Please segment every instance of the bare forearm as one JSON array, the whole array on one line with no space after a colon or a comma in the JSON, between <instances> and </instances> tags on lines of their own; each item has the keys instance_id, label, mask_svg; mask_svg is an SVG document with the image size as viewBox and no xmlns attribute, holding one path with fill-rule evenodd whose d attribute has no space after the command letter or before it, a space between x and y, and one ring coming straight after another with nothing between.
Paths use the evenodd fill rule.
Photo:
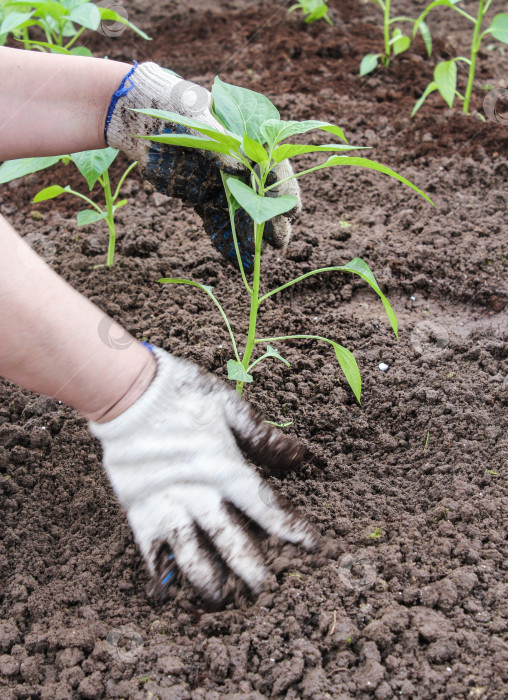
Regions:
<instances>
[{"instance_id":1,"label":"bare forearm","mask_svg":"<svg viewBox=\"0 0 508 700\"><path fill-rule=\"evenodd\" d=\"M14 231L0 215L0 375L29 389L59 399L75 408L88 418L96 420L104 416L112 418L133 402L144 390L153 376L155 363L149 351L54 273Z\"/></svg>"},{"instance_id":2,"label":"bare forearm","mask_svg":"<svg viewBox=\"0 0 508 700\"><path fill-rule=\"evenodd\" d=\"M102 59L50 54L0 47L0 161L22 157L55 155L105 147L104 124L111 96L131 67L129 64Z\"/></svg>"}]
</instances>

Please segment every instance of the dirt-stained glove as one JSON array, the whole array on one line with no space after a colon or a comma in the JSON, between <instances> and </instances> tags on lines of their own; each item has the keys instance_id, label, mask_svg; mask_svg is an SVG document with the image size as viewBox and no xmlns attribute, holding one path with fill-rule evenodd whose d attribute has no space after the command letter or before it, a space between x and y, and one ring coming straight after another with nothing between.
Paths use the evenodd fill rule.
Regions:
<instances>
[{"instance_id":1,"label":"dirt-stained glove","mask_svg":"<svg viewBox=\"0 0 508 700\"><path fill-rule=\"evenodd\" d=\"M193 133L184 127L137 113L129 110L146 108L171 111L206 123L219 130L225 131L210 111L211 93L203 87L183 79L165 70L156 64L148 62L134 67L124 79L113 96L106 120L105 134L108 145L124 151L131 159L139 161L145 178L153 184L159 192L179 199L196 210L203 220L205 229L216 247L228 260L236 261L236 257L227 204L220 172L239 174L246 171L242 165L228 155L152 142L134 136L169 133ZM254 255L253 224L249 216L242 210L236 213L235 224L243 264L247 272L252 271ZM265 228L265 241L277 249L285 249L291 237L291 221L301 210L300 203L290 214L276 217ZM274 178L281 181L293 172L288 160L274 167ZM279 194L287 194L299 197L299 186L295 179L280 186Z\"/></svg>"},{"instance_id":2,"label":"dirt-stained glove","mask_svg":"<svg viewBox=\"0 0 508 700\"><path fill-rule=\"evenodd\" d=\"M216 604L223 602L225 572L232 572L246 583L253 592L259 591L267 573L252 530L245 526L245 516L267 533L309 549L316 548L318 535L290 506L279 506L270 488L245 460L241 450L252 460L274 470L286 470L295 466L303 457L301 446L265 422L230 388L192 363L175 357L158 348L152 348L157 360L157 375L142 397L121 415L107 423L89 423L90 431L102 441L104 466L117 496L124 509L151 576L150 594L164 601L178 567L205 599Z\"/></svg>"}]
</instances>

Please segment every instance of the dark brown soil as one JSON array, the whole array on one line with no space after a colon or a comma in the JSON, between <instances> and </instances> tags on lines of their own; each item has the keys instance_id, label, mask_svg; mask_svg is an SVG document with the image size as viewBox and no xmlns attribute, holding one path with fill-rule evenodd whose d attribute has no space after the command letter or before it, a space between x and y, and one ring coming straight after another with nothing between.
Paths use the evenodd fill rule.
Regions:
<instances>
[{"instance_id":1,"label":"dark brown soil","mask_svg":"<svg viewBox=\"0 0 508 700\"><path fill-rule=\"evenodd\" d=\"M99 447L73 410L0 382L0 693L2 699L145 698L206 700L275 697L325 699L368 698L506 698L508 694L508 440L507 436L508 350L507 227L508 129L446 109L436 96L410 121L410 108L431 77L434 61L468 45L464 25L442 11L433 20L436 54L428 61L419 42L387 70L361 80L357 73L362 54L380 49L377 8L352 0L331 3L334 26L305 26L297 15L287 16L282 3L230 2L125 3L134 19L155 37L150 45L123 33L120 39L94 38L93 50L113 58L152 58L208 85L214 75L270 94L286 118L320 118L340 123L351 143L373 146L372 157L400 171L432 196L437 209L384 176L353 170L322 173L303 183L304 210L285 258L268 251L263 261L266 290L308 270L363 257L374 270L400 317L400 341L394 338L379 302L362 282L343 275L317 276L268 302L259 320L263 335L310 333L331 336L354 351L363 373L363 406L356 404L328 347L307 341L279 344L292 368L268 363L246 397L274 421L294 420L290 429L309 448L309 458L300 473L270 483L293 501L330 542L321 560L287 546L270 562L275 575L257 602L236 604L216 613L205 612L186 584L173 601L161 607L145 597L146 574L125 519L102 472ZM212 248L193 213L155 194L136 173L124 186L131 203L119 213L118 254L113 270L93 269L105 257L106 233L101 223L84 230L75 225L76 202L69 199L33 206L29 201L38 188L54 182L80 184L64 166L0 189L0 209L65 278L134 333L223 376L230 350L222 322L200 291L157 286L159 276L183 276L214 286L240 335L245 328L247 310L240 279ZM508 58L487 49L481 54L474 108L481 109L484 84L502 85L508 70ZM414 15L423 3L402 2L400 11ZM115 175L126 165L118 158Z\"/></svg>"}]
</instances>

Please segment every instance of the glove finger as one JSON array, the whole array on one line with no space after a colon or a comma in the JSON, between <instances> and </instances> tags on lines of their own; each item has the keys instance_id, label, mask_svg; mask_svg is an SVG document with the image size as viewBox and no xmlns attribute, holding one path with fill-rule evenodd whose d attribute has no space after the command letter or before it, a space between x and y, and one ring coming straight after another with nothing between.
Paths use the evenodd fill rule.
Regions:
<instances>
[{"instance_id":1,"label":"glove finger","mask_svg":"<svg viewBox=\"0 0 508 700\"><path fill-rule=\"evenodd\" d=\"M235 523L219 495L214 503L208 510L194 509L194 515L201 528L207 533L222 558L234 573L246 583L253 592L258 592L261 588L267 572L259 552L254 543L253 538L244 531L239 523Z\"/></svg>"},{"instance_id":2,"label":"glove finger","mask_svg":"<svg viewBox=\"0 0 508 700\"><path fill-rule=\"evenodd\" d=\"M154 559L154 568L155 572L150 581L148 587L148 595L162 602L167 600L170 596L170 588L176 581L178 570L174 554L166 542L158 546L158 551Z\"/></svg>"},{"instance_id":3,"label":"glove finger","mask_svg":"<svg viewBox=\"0 0 508 700\"><path fill-rule=\"evenodd\" d=\"M288 502L284 502L256 473L249 471L228 483L227 497L236 507L270 534L292 543L301 545L308 550L316 549L320 539L316 530L302 518Z\"/></svg>"},{"instance_id":4,"label":"glove finger","mask_svg":"<svg viewBox=\"0 0 508 700\"><path fill-rule=\"evenodd\" d=\"M226 419L238 445L253 462L273 473L284 473L297 467L303 460L305 453L305 448L293 438L286 435L273 426L265 422L262 416L253 411L249 405L234 394L225 401L224 407Z\"/></svg>"},{"instance_id":5,"label":"glove finger","mask_svg":"<svg viewBox=\"0 0 508 700\"><path fill-rule=\"evenodd\" d=\"M286 195L295 197L298 201L297 205L290 211L271 220L265 228L265 240L276 249L284 249L289 243L291 236L291 224L298 216L301 212L302 208L299 185L297 179L291 179L268 192L267 196L276 197ZM282 181L291 176L294 172L289 160L285 160L276 165L270 173L268 180L268 184L272 184L278 181Z\"/></svg>"},{"instance_id":6,"label":"glove finger","mask_svg":"<svg viewBox=\"0 0 508 700\"><path fill-rule=\"evenodd\" d=\"M229 261L237 265L237 258L226 196L221 184L221 189L214 198L209 198L202 206L195 208L203 220L204 226L217 250ZM245 273L251 273L254 265L254 252L253 223L249 216L242 210L235 215L235 226L240 253Z\"/></svg>"},{"instance_id":7,"label":"glove finger","mask_svg":"<svg viewBox=\"0 0 508 700\"><path fill-rule=\"evenodd\" d=\"M148 161L144 171L144 176L161 193L171 197L175 197L194 207L200 206L208 199L215 199L223 189L221 179L216 166L211 160L204 157L202 152L195 149L154 142L150 142L150 148L148 154ZM161 133L190 133L185 128L175 126L175 130L164 127Z\"/></svg>"},{"instance_id":8,"label":"glove finger","mask_svg":"<svg viewBox=\"0 0 508 700\"><path fill-rule=\"evenodd\" d=\"M198 529L186 505L176 498L169 499L163 490L128 510L128 518L133 532L147 563L152 578L149 585L150 594L162 600L167 596L169 586L174 582L175 574L164 584L170 572L167 552L173 552L176 566L205 599L218 603L221 599L221 570L214 562L213 554L201 537ZM197 501L203 501L199 497L199 490L212 491L208 488L200 489L196 484L190 488Z\"/></svg>"}]
</instances>

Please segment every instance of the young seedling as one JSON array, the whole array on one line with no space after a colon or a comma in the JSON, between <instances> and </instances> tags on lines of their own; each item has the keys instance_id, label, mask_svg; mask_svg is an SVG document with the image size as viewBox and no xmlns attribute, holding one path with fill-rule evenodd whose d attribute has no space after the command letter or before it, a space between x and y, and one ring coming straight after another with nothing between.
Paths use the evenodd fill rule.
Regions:
<instances>
[{"instance_id":1,"label":"young seedling","mask_svg":"<svg viewBox=\"0 0 508 700\"><path fill-rule=\"evenodd\" d=\"M128 203L127 199L118 200L121 188L127 176L137 163L137 161L129 165L122 175L114 192L112 192L109 170L118 153L117 149L109 148L79 152L69 155L38 158L30 158L7 161L0 166L0 185L12 180L47 168L61 161L65 163L73 162L86 180L91 192L97 181L103 189L105 201L105 210L89 197L72 189L68 186L53 185L43 189L34 196L33 203L50 200L66 193L71 194L83 200L93 208L77 212L77 226L83 226L92 224L102 220L106 221L109 232L109 240L106 266L113 266L116 237L115 220L116 210Z\"/></svg>"},{"instance_id":2,"label":"young seedling","mask_svg":"<svg viewBox=\"0 0 508 700\"><path fill-rule=\"evenodd\" d=\"M360 75L363 76L368 74L376 69L380 62L384 67L388 68L392 56L398 55L408 50L411 43L411 38L403 33L399 27L393 27L397 23L408 23L415 24L416 20L405 16L397 16L391 19L391 0L372 0L379 5L383 13L384 53L366 54L360 64ZM432 39L430 31L425 22L421 21L417 28L420 32L424 41L429 57L432 51ZM417 32L415 28L413 35Z\"/></svg>"},{"instance_id":3,"label":"young seedling","mask_svg":"<svg viewBox=\"0 0 508 700\"><path fill-rule=\"evenodd\" d=\"M298 282L317 274L342 271L360 276L380 297L394 332L398 335L398 324L394 311L379 287L367 263L358 258L342 266L331 266L310 271L274 289L265 292L261 290L261 253L265 225L270 219L290 211L297 205L297 197L279 194L279 187L287 181L327 168L352 165L371 169L388 175L407 185L431 202L427 196L405 178L385 166L362 157L345 155L332 155L325 162L293 174L282 180L269 184L269 175L278 163L303 154L321 152L347 152L357 147L348 145L341 128L327 122L312 120L298 122L281 120L278 110L265 96L250 90L227 84L216 77L212 91L214 115L225 129L223 133L204 123L175 113L149 109L137 110L144 114L178 124L193 131L185 134L164 134L139 137L162 143L208 150L228 154L245 167L246 177L222 174L228 205L237 258L250 309L247 338L242 353L238 348L238 343L226 314L210 286L189 279L163 278L158 282L191 285L204 291L216 305L224 321L230 336L234 357L227 362L228 378L236 382L237 391L241 394L244 384L253 382L253 371L258 369L262 361L271 358L290 366L288 361L276 350L273 344L294 339L315 340L327 343L332 346L339 364L359 402L361 395L361 377L355 358L350 351L335 341L325 337L309 334L294 334L265 338L257 334L257 321L259 309L268 299L282 292ZM243 266L235 229L235 212L243 208L253 221L255 251L252 278L249 283ZM287 143L287 138L319 128L336 138L335 142L321 145L310 145ZM255 350L263 345L265 349L254 358Z\"/></svg>"},{"instance_id":4,"label":"young seedling","mask_svg":"<svg viewBox=\"0 0 508 700\"><path fill-rule=\"evenodd\" d=\"M49 2L16 0L0 0L0 45L5 44L8 35L12 34L15 39L23 43L24 48L59 53L92 56L90 50L83 46L74 45L86 29L97 31L103 22L106 32L111 23L120 23L130 28L142 38L149 40L149 36L120 14L113 9L99 6L85 0L53 0ZM34 40L29 37L32 29L38 29L45 40Z\"/></svg>"},{"instance_id":5,"label":"young seedling","mask_svg":"<svg viewBox=\"0 0 508 700\"><path fill-rule=\"evenodd\" d=\"M469 58L462 56L438 63L434 70L433 80L427 86L424 92L414 106L411 117L417 112L431 93L437 90L451 109L457 96L463 103L463 112L468 114L474 81L477 57L483 38L488 35L503 43L508 44L508 13L500 13L495 16L487 28L482 31L486 16L493 0L479 0L476 18L457 4L462 0L436 0L428 5L414 24L414 33L418 30L428 13L436 7L441 6L449 7L472 23L474 27ZM464 95L457 91L457 64L460 60L468 66L468 76L466 88Z\"/></svg>"},{"instance_id":6,"label":"young seedling","mask_svg":"<svg viewBox=\"0 0 508 700\"><path fill-rule=\"evenodd\" d=\"M294 12L294 11L299 9L305 17L305 23L312 23L320 19L324 19L330 25L334 25L328 15L328 8L326 0L297 0L299 1L288 9L288 13Z\"/></svg>"}]
</instances>

